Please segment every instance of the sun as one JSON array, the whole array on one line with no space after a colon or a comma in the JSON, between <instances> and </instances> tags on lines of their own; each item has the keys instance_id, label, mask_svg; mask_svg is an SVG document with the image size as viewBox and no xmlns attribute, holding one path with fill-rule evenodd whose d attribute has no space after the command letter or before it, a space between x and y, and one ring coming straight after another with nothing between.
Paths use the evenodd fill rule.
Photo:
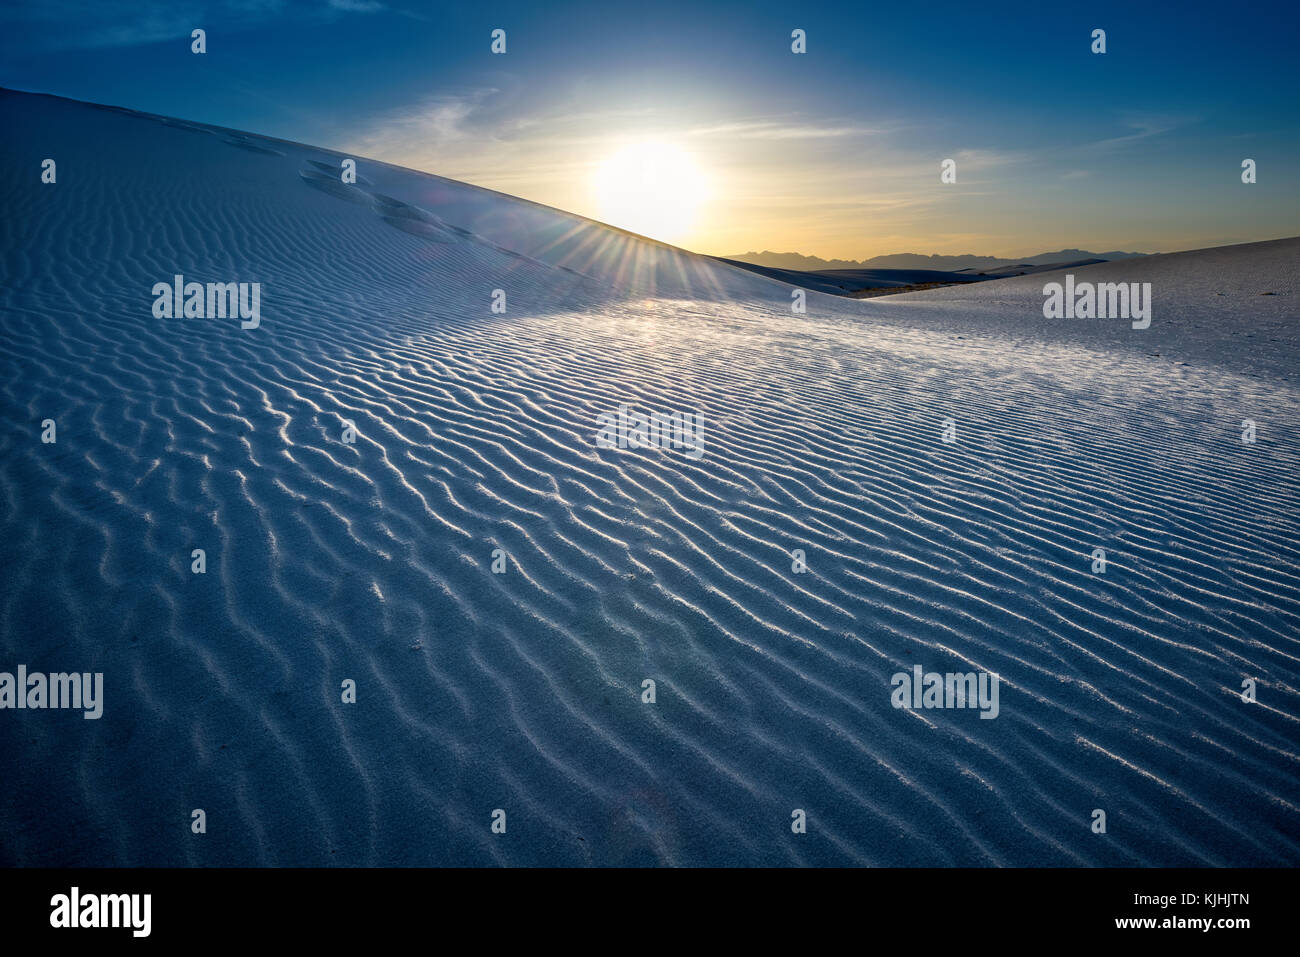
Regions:
<instances>
[{"instance_id":1,"label":"sun","mask_svg":"<svg viewBox=\"0 0 1300 957\"><path fill-rule=\"evenodd\" d=\"M665 242L676 243L690 235L701 207L709 195L707 179L692 155L685 150L661 141L649 140L626 145L602 161L596 169L592 185L601 220L611 225Z\"/></svg>"}]
</instances>

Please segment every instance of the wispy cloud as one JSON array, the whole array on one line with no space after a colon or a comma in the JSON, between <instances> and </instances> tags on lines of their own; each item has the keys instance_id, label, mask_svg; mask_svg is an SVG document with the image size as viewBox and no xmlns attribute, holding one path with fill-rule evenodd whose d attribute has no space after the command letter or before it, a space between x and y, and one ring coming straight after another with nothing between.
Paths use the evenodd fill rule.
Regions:
<instances>
[{"instance_id":1,"label":"wispy cloud","mask_svg":"<svg viewBox=\"0 0 1300 957\"><path fill-rule=\"evenodd\" d=\"M1072 151L1107 152L1120 150L1172 131L1196 121L1191 119L1157 115L1153 116L1141 116L1130 114L1121 118L1122 125L1133 131L1126 134L1095 141L1072 147Z\"/></svg>"},{"instance_id":2,"label":"wispy cloud","mask_svg":"<svg viewBox=\"0 0 1300 957\"><path fill-rule=\"evenodd\" d=\"M385 5L374 0L328 0L328 6L332 9L345 12L370 13L378 12L385 9Z\"/></svg>"},{"instance_id":3,"label":"wispy cloud","mask_svg":"<svg viewBox=\"0 0 1300 957\"><path fill-rule=\"evenodd\" d=\"M851 125L794 125L773 121L735 122L693 128L687 131L687 135L701 137L720 137L749 140L806 140L871 135L884 132L883 130Z\"/></svg>"},{"instance_id":4,"label":"wispy cloud","mask_svg":"<svg viewBox=\"0 0 1300 957\"><path fill-rule=\"evenodd\" d=\"M349 139L348 149L383 160L440 171L430 164L449 164L457 168L472 167L481 173L508 170L517 175L563 165L571 169L589 157L591 149L606 146L623 131L656 126L656 111L639 108L579 109L568 103L551 103L544 109L525 103L527 92L519 90L510 78L502 76L502 86L482 86L426 98L419 103L386 111Z\"/></svg>"},{"instance_id":5,"label":"wispy cloud","mask_svg":"<svg viewBox=\"0 0 1300 957\"><path fill-rule=\"evenodd\" d=\"M288 17L299 21L329 19L356 13L377 13L387 8L377 0L191 0L108 0L90 5L73 0L43 0L37 3L0 6L0 25L39 25L43 49L89 49L140 46L188 38L194 28L210 29L218 23L225 32L247 31Z\"/></svg>"},{"instance_id":6,"label":"wispy cloud","mask_svg":"<svg viewBox=\"0 0 1300 957\"><path fill-rule=\"evenodd\" d=\"M465 178L465 173L476 168L479 174L498 166L515 152L509 146L518 134L518 125L502 113L497 100L502 92L497 88L484 86L427 98L415 105L392 109L376 116L370 124L346 138L342 147L359 155L426 170L455 178Z\"/></svg>"}]
</instances>

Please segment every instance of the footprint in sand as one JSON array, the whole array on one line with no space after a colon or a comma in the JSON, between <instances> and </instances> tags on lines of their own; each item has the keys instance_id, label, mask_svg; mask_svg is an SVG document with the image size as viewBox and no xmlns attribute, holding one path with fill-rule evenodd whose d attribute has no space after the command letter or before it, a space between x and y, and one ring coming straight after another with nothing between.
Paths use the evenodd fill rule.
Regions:
<instances>
[{"instance_id":1,"label":"footprint in sand","mask_svg":"<svg viewBox=\"0 0 1300 957\"><path fill-rule=\"evenodd\" d=\"M340 162L330 163L313 160L307 160L307 165L316 171L329 176L341 183L342 166ZM373 182L360 173L355 173L355 186L372 186Z\"/></svg>"},{"instance_id":2,"label":"footprint in sand","mask_svg":"<svg viewBox=\"0 0 1300 957\"><path fill-rule=\"evenodd\" d=\"M475 238L470 231L447 223L429 211L383 194L363 189L341 181L341 168L321 161L308 160L306 165L298 170L300 179L308 185L332 196L352 202L369 204L382 221L399 230L432 242L449 244ZM371 181L358 174L357 184L371 185Z\"/></svg>"},{"instance_id":3,"label":"footprint in sand","mask_svg":"<svg viewBox=\"0 0 1300 957\"><path fill-rule=\"evenodd\" d=\"M279 156L284 156L284 153L266 146L261 145L246 137L239 136L224 137L222 141L228 144L248 151L266 155Z\"/></svg>"},{"instance_id":4,"label":"footprint in sand","mask_svg":"<svg viewBox=\"0 0 1300 957\"><path fill-rule=\"evenodd\" d=\"M185 131L211 135L212 131L205 128L178 120L165 118L158 121L163 125L168 127Z\"/></svg>"},{"instance_id":5,"label":"footprint in sand","mask_svg":"<svg viewBox=\"0 0 1300 957\"><path fill-rule=\"evenodd\" d=\"M299 170L299 175L303 182L334 197L361 204L370 204L370 197L368 193L354 185L343 183L340 178L338 171L327 172L313 168L304 168ZM313 166L322 166L323 164L312 163Z\"/></svg>"},{"instance_id":6,"label":"footprint in sand","mask_svg":"<svg viewBox=\"0 0 1300 957\"><path fill-rule=\"evenodd\" d=\"M435 215L423 209L378 193L371 193L372 207L384 222L407 233L435 242L444 243L453 243L471 235L468 231L447 224Z\"/></svg>"}]
</instances>

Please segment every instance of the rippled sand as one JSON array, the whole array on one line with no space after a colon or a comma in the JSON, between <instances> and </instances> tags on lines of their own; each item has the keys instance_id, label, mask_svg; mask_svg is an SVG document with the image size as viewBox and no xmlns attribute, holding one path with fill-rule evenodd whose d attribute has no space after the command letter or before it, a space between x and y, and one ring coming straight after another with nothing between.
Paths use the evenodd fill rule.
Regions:
<instances>
[{"instance_id":1,"label":"rippled sand","mask_svg":"<svg viewBox=\"0 0 1300 957\"><path fill-rule=\"evenodd\" d=\"M0 710L0 864L276 864L758 864L1015 865L1294 864L1300 861L1297 681L1300 676L1300 400L1294 383L1298 241L1106 264L1155 282L1151 338L1118 323L1043 320L1040 276L863 302L809 294L807 315L792 315L788 286L529 203L359 158L357 185L337 180L340 155L279 140L7 91L0 95L4 233L0 317L0 669L103 671L105 715ZM178 273L198 282L262 282L262 325L250 331L229 319L154 319L150 287ZM918 664L938 672L992 671L1001 677L1001 714L892 708L890 676ZM618 408L703 413L705 454L596 448L597 416ZM38 182L42 158L58 160L57 185ZM208 834L190 833L191 809L206 810ZM206 549L207 574L190 573L193 548ZM490 832L494 808L507 810L507 834ZM39 442L45 418L57 421L58 443ZM1107 834L1090 831L1093 808L1107 811ZM807 811L808 833L790 832L794 808ZM1258 422L1258 443L1240 441L1244 418ZM1108 551L1106 574L1091 572L1093 548ZM357 704L339 701L343 680L357 681ZM1258 681L1258 702L1241 701L1242 679ZM491 573L494 548L508 554L506 574ZM506 291L507 313L491 313L493 289ZM641 702L643 679L657 681L657 702ZM959 441L939 441L948 416Z\"/></svg>"}]
</instances>

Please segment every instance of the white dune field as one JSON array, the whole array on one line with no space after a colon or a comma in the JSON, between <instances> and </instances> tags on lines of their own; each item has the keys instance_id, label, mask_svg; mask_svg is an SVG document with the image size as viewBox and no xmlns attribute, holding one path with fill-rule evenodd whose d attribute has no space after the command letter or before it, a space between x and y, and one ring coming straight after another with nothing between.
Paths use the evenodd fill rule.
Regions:
<instances>
[{"instance_id":1,"label":"white dune field","mask_svg":"<svg viewBox=\"0 0 1300 957\"><path fill-rule=\"evenodd\" d=\"M0 97L4 219L0 328L0 670L103 672L103 713L0 710L0 863L35 865L1251 865L1299 863L1300 396L1296 382L1296 239L1077 268L1077 279L1152 281L1153 323L1042 317L1044 274L877 300L808 295L806 314L791 312L791 287L531 203L357 157L358 184L339 181L340 153L146 115L5 90ZM894 708L891 677L913 670L998 675L999 710ZM155 316L153 287L178 275L198 283L260 283L260 320ZM702 415L701 450L599 447L599 416L630 411ZM57 160L57 182L41 183L43 159Z\"/></svg>"}]
</instances>

